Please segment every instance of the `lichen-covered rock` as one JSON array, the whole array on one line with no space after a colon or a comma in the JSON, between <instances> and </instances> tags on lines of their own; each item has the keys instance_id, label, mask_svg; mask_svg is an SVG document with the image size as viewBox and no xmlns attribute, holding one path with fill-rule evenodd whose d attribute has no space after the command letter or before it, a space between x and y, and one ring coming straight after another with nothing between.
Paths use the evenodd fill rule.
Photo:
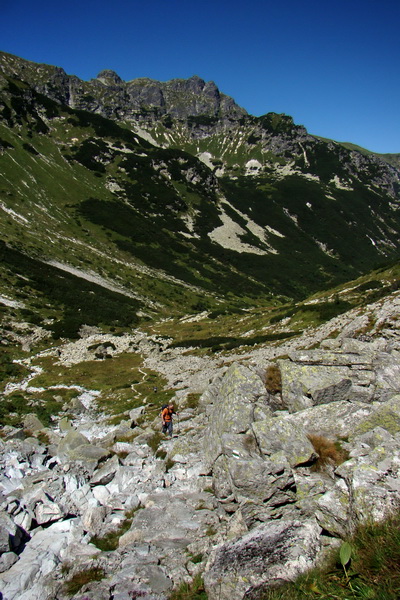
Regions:
<instances>
[{"instance_id":1,"label":"lichen-covered rock","mask_svg":"<svg viewBox=\"0 0 400 600\"><path fill-rule=\"evenodd\" d=\"M245 597L250 598L269 588L274 587L286 581L290 581L313 565L317 554L320 548L320 528L314 519L303 522L282 520L277 522L266 523L238 539L224 544L216 549L209 561L204 578L205 586L209 600L241 600Z\"/></svg>"},{"instance_id":2,"label":"lichen-covered rock","mask_svg":"<svg viewBox=\"0 0 400 600\"><path fill-rule=\"evenodd\" d=\"M258 446L263 455L268 457L278 452L284 452L288 462L293 467L309 461L316 458L315 451L302 426L282 417L276 417L253 423L252 428L257 441Z\"/></svg>"},{"instance_id":3,"label":"lichen-covered rock","mask_svg":"<svg viewBox=\"0 0 400 600\"><path fill-rule=\"evenodd\" d=\"M327 366L316 364L300 364L285 360L279 360L278 363L281 371L282 383L282 396L284 400L284 404L291 413L297 412L315 405L324 404L335 401L348 400L352 383L350 377L350 369L346 366Z\"/></svg>"},{"instance_id":4,"label":"lichen-covered rock","mask_svg":"<svg viewBox=\"0 0 400 600\"><path fill-rule=\"evenodd\" d=\"M229 368L221 382L216 400L210 407L208 414L209 424L204 437L205 441L204 450L207 464L211 465L221 453L221 440L224 433L235 434L245 433L249 428L253 420L254 404L259 397L265 395L265 388L259 376L246 367L236 364Z\"/></svg>"},{"instance_id":5,"label":"lichen-covered rock","mask_svg":"<svg viewBox=\"0 0 400 600\"><path fill-rule=\"evenodd\" d=\"M368 417L374 409L372 406L361 402L340 401L318 406L312 407L291 415L290 419L291 423L303 428L306 433L311 434L323 435L330 439L335 438L344 438L350 436L359 422Z\"/></svg>"},{"instance_id":6,"label":"lichen-covered rock","mask_svg":"<svg viewBox=\"0 0 400 600\"><path fill-rule=\"evenodd\" d=\"M396 395L385 403L376 407L363 419L356 425L351 434L352 439L376 428L381 427L393 435L400 432L400 395Z\"/></svg>"},{"instance_id":7,"label":"lichen-covered rock","mask_svg":"<svg viewBox=\"0 0 400 600\"><path fill-rule=\"evenodd\" d=\"M317 519L321 526L332 534L341 537L350 536L359 523L380 521L397 509L400 496L400 448L395 438L389 435L381 435L382 428L378 429L360 437L365 444L368 437L375 446L368 452L355 451L355 457L345 462L336 469L337 479L333 488L325 493L317 502Z\"/></svg>"},{"instance_id":8,"label":"lichen-covered rock","mask_svg":"<svg viewBox=\"0 0 400 600\"><path fill-rule=\"evenodd\" d=\"M229 472L232 482L234 493L238 501L251 500L265 507L268 503L271 506L283 504L288 504L295 501L294 488L294 481L291 469L284 453L278 453L265 459L257 458L244 460L242 459L228 458L227 463Z\"/></svg>"},{"instance_id":9,"label":"lichen-covered rock","mask_svg":"<svg viewBox=\"0 0 400 600\"><path fill-rule=\"evenodd\" d=\"M59 444L58 451L60 455L68 455L69 452L73 450L79 446L90 443L87 437L77 431L73 430L69 430L66 436L63 438Z\"/></svg>"},{"instance_id":10,"label":"lichen-covered rock","mask_svg":"<svg viewBox=\"0 0 400 600\"><path fill-rule=\"evenodd\" d=\"M101 459L103 459L110 455L109 451L97 446L90 444L89 440L84 435L77 431L73 430L69 430L67 434L60 442L58 446L57 453L60 458L65 460L82 461L86 461L96 463Z\"/></svg>"}]
</instances>

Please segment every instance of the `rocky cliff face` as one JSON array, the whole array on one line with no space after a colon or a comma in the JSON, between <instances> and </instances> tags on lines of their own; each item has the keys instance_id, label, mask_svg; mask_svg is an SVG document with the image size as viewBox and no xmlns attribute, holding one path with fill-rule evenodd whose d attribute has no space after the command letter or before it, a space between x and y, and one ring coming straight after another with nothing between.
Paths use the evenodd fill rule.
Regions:
<instances>
[{"instance_id":1,"label":"rocky cliff face","mask_svg":"<svg viewBox=\"0 0 400 600\"><path fill-rule=\"evenodd\" d=\"M238 106L232 98L220 93L214 82L206 82L196 75L187 80L177 79L166 82L160 82L145 78L125 82L112 70L102 70L95 79L85 82L75 76L67 75L63 68L37 64L3 53L1 53L1 70L7 75L19 78L29 83L39 92L58 102L75 108L94 112L108 118L131 121L144 120L146 116L157 118L167 115L177 119L184 119L201 115L216 119L220 117L228 119L237 119L245 115L246 111Z\"/></svg>"},{"instance_id":2,"label":"rocky cliff face","mask_svg":"<svg viewBox=\"0 0 400 600\"><path fill-rule=\"evenodd\" d=\"M96 410L95 395L82 394L68 406L69 419L62 419L46 430L34 415L26 417L24 431L6 427L2 443L0 542L3 600L108 599L128 600L133 595L160 600L167 597L173 587L202 573L209 599L252 597L278 582L287 581L322 560L328 550L350 535L359 523L382 519L398 506L400 490L400 386L398 326L400 299L397 295L371 306L370 312L344 315L302 338L232 359L219 356L219 366L205 358L188 369L189 389L198 389L202 379L203 391L198 408L189 408L178 388L175 400L180 406L174 439L155 442L160 425L146 404L129 412L118 426L107 425ZM165 359L151 340L140 337L141 348L153 368L158 362L176 385L182 357L178 349ZM59 348L58 361L73 364L107 340L97 332L87 338ZM266 374L273 356L287 354L288 358L278 359L282 392L272 389ZM366 342L354 337L363 318L371 318L377 325ZM130 340L122 338L109 352L118 353ZM325 338L340 322L342 333L335 338ZM208 363L209 386L201 376ZM325 339L317 349L307 350L308 345ZM87 582L72 586L84 572ZM332 451L333 441L341 446L336 455ZM331 447L331 454L324 455L324 443Z\"/></svg>"}]
</instances>

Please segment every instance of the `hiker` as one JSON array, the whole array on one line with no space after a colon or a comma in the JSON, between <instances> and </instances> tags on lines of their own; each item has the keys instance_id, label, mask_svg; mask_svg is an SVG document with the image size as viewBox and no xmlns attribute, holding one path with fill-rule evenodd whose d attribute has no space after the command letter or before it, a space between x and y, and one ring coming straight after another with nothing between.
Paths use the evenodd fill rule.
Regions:
<instances>
[{"instance_id":1,"label":"hiker","mask_svg":"<svg viewBox=\"0 0 400 600\"><path fill-rule=\"evenodd\" d=\"M164 407L161 414L162 418L162 433L167 434L172 438L173 426L173 414L177 414L174 409L174 405L171 403Z\"/></svg>"}]
</instances>

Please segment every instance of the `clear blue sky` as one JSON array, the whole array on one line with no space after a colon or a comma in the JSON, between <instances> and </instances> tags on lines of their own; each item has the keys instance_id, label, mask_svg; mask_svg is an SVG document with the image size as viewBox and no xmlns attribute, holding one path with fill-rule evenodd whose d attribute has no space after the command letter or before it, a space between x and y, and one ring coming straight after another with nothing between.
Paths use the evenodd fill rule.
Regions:
<instances>
[{"instance_id":1,"label":"clear blue sky","mask_svg":"<svg viewBox=\"0 0 400 600\"><path fill-rule=\"evenodd\" d=\"M244 2L221 0L192 2L188 0L72 0L60 3L48 0L0 0L0 49L32 61L56 65L85 80L95 77L101 69L112 68L125 80L147 77L163 81L173 78L186 78L196 74L206 80L214 80L221 91L231 96L250 113L258 116L271 111L291 115L296 123L305 125L310 133L342 141L349 141L377 152L400 153L400 0L312 0L294 1L248 0Z\"/></svg>"}]
</instances>

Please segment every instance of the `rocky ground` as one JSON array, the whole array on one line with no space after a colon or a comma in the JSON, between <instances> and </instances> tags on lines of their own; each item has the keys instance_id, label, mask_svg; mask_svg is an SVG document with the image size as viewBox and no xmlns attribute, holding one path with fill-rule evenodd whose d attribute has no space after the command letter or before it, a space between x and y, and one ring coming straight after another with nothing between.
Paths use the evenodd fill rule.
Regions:
<instances>
[{"instance_id":1,"label":"rocky ground","mask_svg":"<svg viewBox=\"0 0 400 600\"><path fill-rule=\"evenodd\" d=\"M4 428L0 446L0 550L1 592L3 600L63 600L70 597L82 600L128 600L139 597L164 600L181 581L191 581L196 574L203 574L209 600L252 598L261 589L292 578L324 557L327 550L348 536L361 521L381 519L397 508L400 498L400 381L399 294L364 309L352 311L290 342L266 346L248 353L215 358L190 356L183 351L163 349L162 341L138 333L120 338L112 353L140 347L147 367L162 373L176 393L175 401L179 411L172 440L160 436L160 419L146 420L145 405L132 410L123 423L115 426L104 424L104 418L96 409L96 395L78 389L70 417L45 429L33 414L26 418L25 429ZM65 364L86 360L94 339L107 346L107 336L90 331L84 339L60 347L58 361ZM185 408L185 398L189 392L203 392L197 407ZM29 379L17 385L29 387ZM324 443L331 451L324 455Z\"/></svg>"}]
</instances>

